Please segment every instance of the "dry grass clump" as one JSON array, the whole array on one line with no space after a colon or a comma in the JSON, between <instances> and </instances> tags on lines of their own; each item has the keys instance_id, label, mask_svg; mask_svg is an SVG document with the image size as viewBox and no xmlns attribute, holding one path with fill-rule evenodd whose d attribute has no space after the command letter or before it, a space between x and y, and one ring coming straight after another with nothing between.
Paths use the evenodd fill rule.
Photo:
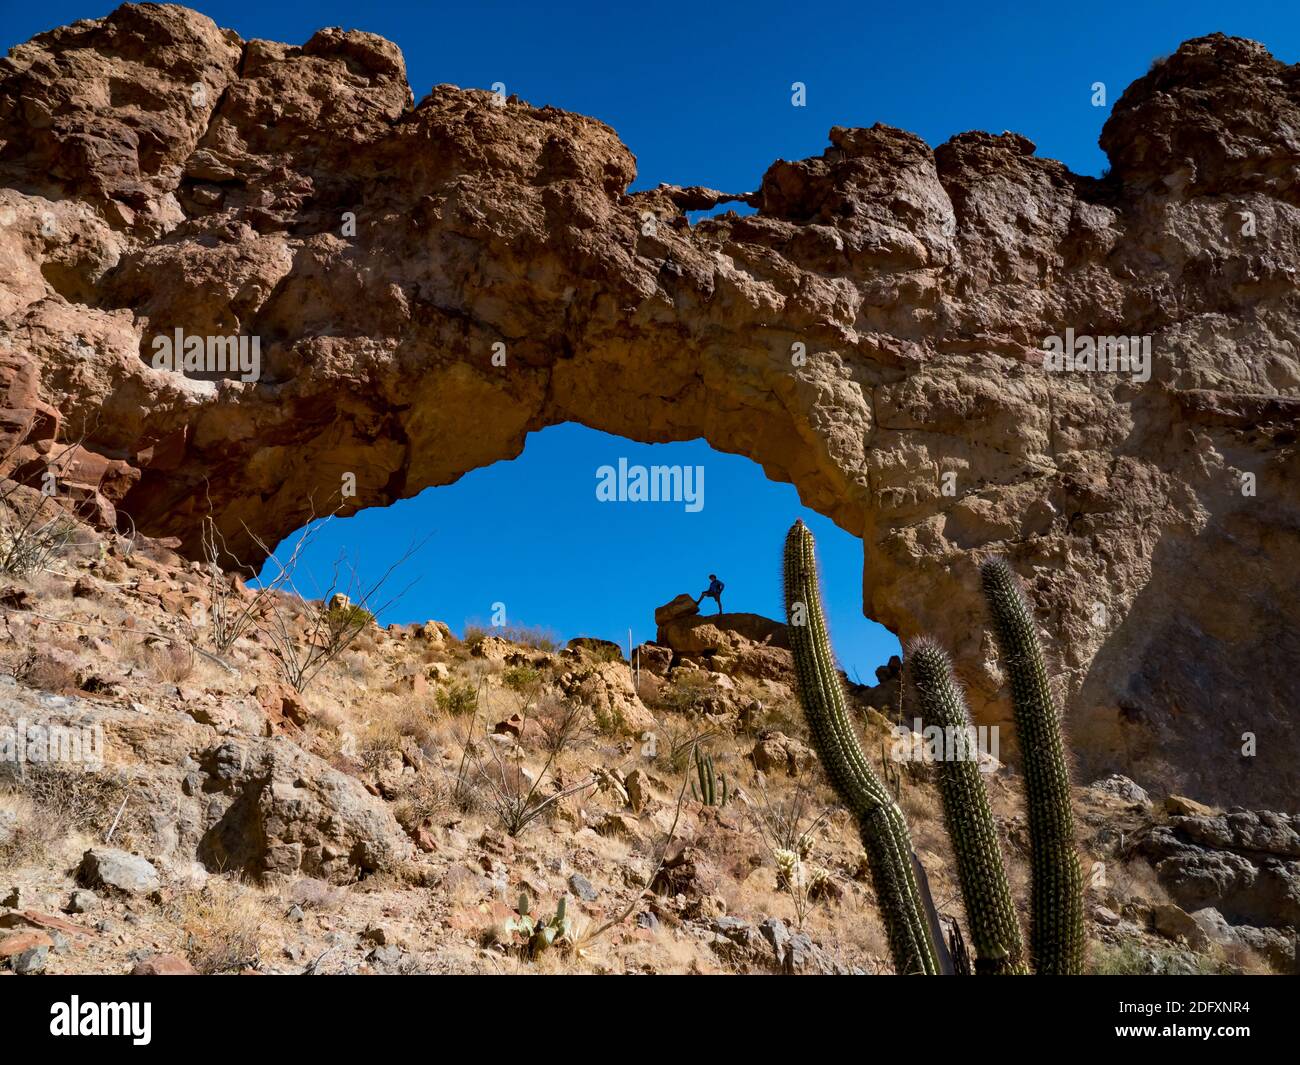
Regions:
<instances>
[{"instance_id":1,"label":"dry grass clump","mask_svg":"<svg viewBox=\"0 0 1300 1065\"><path fill-rule=\"evenodd\" d=\"M114 845L126 845L147 833L147 812L140 797L132 791L129 777L123 771L85 766L68 767L52 763L27 763L21 773L12 765L0 766L0 792L8 796L17 812L25 811L34 832L38 831L48 845L77 833L102 840L112 827Z\"/></svg>"},{"instance_id":2,"label":"dry grass clump","mask_svg":"<svg viewBox=\"0 0 1300 1065\"><path fill-rule=\"evenodd\" d=\"M73 692L79 690L81 681L78 670L72 662L62 656L44 652L27 655L18 665L14 673L15 677L29 687L54 693Z\"/></svg>"},{"instance_id":3,"label":"dry grass clump","mask_svg":"<svg viewBox=\"0 0 1300 1065\"><path fill-rule=\"evenodd\" d=\"M349 893L347 889L313 877L303 877L292 882L282 893L282 898L289 906L296 905L305 910L324 912L339 910L347 900Z\"/></svg>"},{"instance_id":4,"label":"dry grass clump","mask_svg":"<svg viewBox=\"0 0 1300 1065\"><path fill-rule=\"evenodd\" d=\"M386 693L367 702L357 732L357 750L359 760L369 768L379 768L391 755L401 753L404 741L408 736L418 748L427 746L434 738L434 719L428 701L407 694Z\"/></svg>"},{"instance_id":5,"label":"dry grass clump","mask_svg":"<svg viewBox=\"0 0 1300 1065\"><path fill-rule=\"evenodd\" d=\"M22 794L11 792L0 794L0 868L15 869L40 863L45 859L54 843L66 834L68 828L52 812L42 808Z\"/></svg>"},{"instance_id":6,"label":"dry grass clump","mask_svg":"<svg viewBox=\"0 0 1300 1065\"><path fill-rule=\"evenodd\" d=\"M189 678L194 672L196 656L192 648L181 644L168 644L160 646L147 646L144 654L147 671L161 681L172 684L178 684Z\"/></svg>"},{"instance_id":7,"label":"dry grass clump","mask_svg":"<svg viewBox=\"0 0 1300 1065\"><path fill-rule=\"evenodd\" d=\"M549 653L555 653L562 649L563 642L555 631L543 626L509 625L485 627L480 623L472 622L466 624L462 641L464 647L472 650L478 646L489 636L499 638L520 646Z\"/></svg>"},{"instance_id":8,"label":"dry grass clump","mask_svg":"<svg viewBox=\"0 0 1300 1065\"><path fill-rule=\"evenodd\" d=\"M202 974L214 974L254 967L260 962L265 926L271 915L262 897L250 887L239 882L214 877L209 880L201 891L184 894L177 903L175 918L183 939L183 950L193 966Z\"/></svg>"},{"instance_id":9,"label":"dry grass clump","mask_svg":"<svg viewBox=\"0 0 1300 1065\"><path fill-rule=\"evenodd\" d=\"M427 772L415 774L408 786L396 800L393 810L396 820L407 832L412 832L440 812L454 807L453 797L448 783Z\"/></svg>"}]
</instances>

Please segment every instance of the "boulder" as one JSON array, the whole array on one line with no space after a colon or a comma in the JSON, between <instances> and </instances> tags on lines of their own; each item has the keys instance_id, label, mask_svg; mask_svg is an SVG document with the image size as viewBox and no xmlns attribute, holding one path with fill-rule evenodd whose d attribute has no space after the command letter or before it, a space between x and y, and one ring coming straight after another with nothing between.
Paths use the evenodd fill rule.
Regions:
<instances>
[{"instance_id":1,"label":"boulder","mask_svg":"<svg viewBox=\"0 0 1300 1065\"><path fill-rule=\"evenodd\" d=\"M1165 799L1164 806L1167 813L1174 816L1213 816L1217 811L1211 807L1186 797L1172 794Z\"/></svg>"},{"instance_id":2,"label":"boulder","mask_svg":"<svg viewBox=\"0 0 1300 1065\"><path fill-rule=\"evenodd\" d=\"M1199 923L1189 914L1178 906L1170 904L1162 904L1154 907L1152 911L1152 926L1157 933L1167 938L1175 940L1183 939L1192 950L1203 951L1209 946L1209 938Z\"/></svg>"},{"instance_id":3,"label":"boulder","mask_svg":"<svg viewBox=\"0 0 1300 1065\"><path fill-rule=\"evenodd\" d=\"M52 938L44 932L38 931L13 932L0 938L0 960L11 959L16 957L29 950L40 947L52 948L54 944Z\"/></svg>"},{"instance_id":4,"label":"boulder","mask_svg":"<svg viewBox=\"0 0 1300 1065\"><path fill-rule=\"evenodd\" d=\"M691 614L658 622L657 643L670 648L675 654L697 656L741 651L757 645L789 649L786 625L753 613L724 613L716 615Z\"/></svg>"},{"instance_id":5,"label":"boulder","mask_svg":"<svg viewBox=\"0 0 1300 1065\"><path fill-rule=\"evenodd\" d=\"M13 957L9 963L14 973L21 975L37 974L44 971L47 964L50 947L42 945L32 947Z\"/></svg>"},{"instance_id":6,"label":"boulder","mask_svg":"<svg viewBox=\"0 0 1300 1065\"><path fill-rule=\"evenodd\" d=\"M565 648L577 651L585 651L603 660L612 661L624 661L624 654L620 645L613 641L591 637L577 637L568 641Z\"/></svg>"},{"instance_id":7,"label":"boulder","mask_svg":"<svg viewBox=\"0 0 1300 1065\"><path fill-rule=\"evenodd\" d=\"M634 687L627 664L623 662L598 662L561 675L556 681L566 697L580 699L589 706L598 727L604 730L636 736L655 731L658 725L654 716L641 700Z\"/></svg>"},{"instance_id":8,"label":"boulder","mask_svg":"<svg viewBox=\"0 0 1300 1065\"><path fill-rule=\"evenodd\" d=\"M797 776L816 762L816 755L808 746L777 731L765 730L759 734L758 741L750 753L750 757L756 769L762 772L780 771L792 776Z\"/></svg>"},{"instance_id":9,"label":"boulder","mask_svg":"<svg viewBox=\"0 0 1300 1065\"><path fill-rule=\"evenodd\" d=\"M68 901L64 907L64 912L71 914L77 914L88 913L97 907L99 903L99 898L93 891L86 889L75 889L70 894Z\"/></svg>"},{"instance_id":10,"label":"boulder","mask_svg":"<svg viewBox=\"0 0 1300 1065\"><path fill-rule=\"evenodd\" d=\"M673 660L673 650L655 643L647 642L641 644L635 649L633 661L643 672L662 677L667 676Z\"/></svg>"},{"instance_id":11,"label":"boulder","mask_svg":"<svg viewBox=\"0 0 1300 1065\"><path fill-rule=\"evenodd\" d=\"M341 773L280 735L269 739L227 740L206 750L199 759L206 779L202 790L209 795L209 824L197 847L200 860L209 870L241 870L256 877L308 875L336 883L350 883L369 873L389 869L413 855L413 845L384 801L370 794L359 780Z\"/></svg>"},{"instance_id":12,"label":"boulder","mask_svg":"<svg viewBox=\"0 0 1300 1065\"><path fill-rule=\"evenodd\" d=\"M104 847L88 849L84 854L77 873L78 882L88 888L107 888L130 894L144 894L158 889L161 885L161 879L157 870L148 860L121 850Z\"/></svg>"},{"instance_id":13,"label":"boulder","mask_svg":"<svg viewBox=\"0 0 1300 1065\"><path fill-rule=\"evenodd\" d=\"M698 614L699 608L694 597L686 593L681 593L668 602L656 608L654 612L654 619L657 626L662 626L670 622Z\"/></svg>"},{"instance_id":14,"label":"boulder","mask_svg":"<svg viewBox=\"0 0 1300 1065\"><path fill-rule=\"evenodd\" d=\"M1093 789L1105 792L1131 802L1147 805L1151 802L1148 793L1133 781L1127 777L1117 774L1113 774L1103 779L1095 781L1089 786Z\"/></svg>"}]
</instances>

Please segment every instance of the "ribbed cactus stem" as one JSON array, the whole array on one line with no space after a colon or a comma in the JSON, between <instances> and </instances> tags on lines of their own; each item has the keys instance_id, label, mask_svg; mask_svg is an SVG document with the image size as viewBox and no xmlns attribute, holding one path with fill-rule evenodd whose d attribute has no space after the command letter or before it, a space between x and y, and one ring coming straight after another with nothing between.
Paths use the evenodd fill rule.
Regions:
<instances>
[{"instance_id":1,"label":"ribbed cactus stem","mask_svg":"<svg viewBox=\"0 0 1300 1065\"><path fill-rule=\"evenodd\" d=\"M784 586L789 635L800 698L816 751L836 791L856 820L866 851L873 882L881 908L896 969L899 974L937 974L941 970L914 870L910 835L901 811L869 765L847 714L842 686L833 661L818 584L812 533L798 520L787 535L784 557Z\"/></svg>"},{"instance_id":2,"label":"ribbed cactus stem","mask_svg":"<svg viewBox=\"0 0 1300 1065\"><path fill-rule=\"evenodd\" d=\"M1069 777L1058 710L1052 697L1043 654L1030 607L1016 575L1003 559L991 559L981 567L982 582L1004 668L1010 681L1014 717L1024 773L1031 848L1031 911L1030 950L1035 972L1042 975L1081 973L1084 961L1083 882L1076 846Z\"/></svg>"},{"instance_id":3,"label":"ribbed cactus stem","mask_svg":"<svg viewBox=\"0 0 1300 1065\"><path fill-rule=\"evenodd\" d=\"M908 673L925 726L936 726L955 741L950 747L945 742L944 757L938 764L938 779L948 831L957 861L957 871L976 957L977 974L1022 975L1026 973L1019 921L1012 899L983 775L979 767L968 708L954 677L949 656L937 643L923 637L910 642L906 655Z\"/></svg>"}]
</instances>

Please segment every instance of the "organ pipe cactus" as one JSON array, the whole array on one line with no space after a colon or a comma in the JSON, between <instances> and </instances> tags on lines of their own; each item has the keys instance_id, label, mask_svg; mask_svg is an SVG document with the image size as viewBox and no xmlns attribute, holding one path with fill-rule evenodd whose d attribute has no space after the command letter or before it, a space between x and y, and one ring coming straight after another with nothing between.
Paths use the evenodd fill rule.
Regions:
<instances>
[{"instance_id":1,"label":"organ pipe cactus","mask_svg":"<svg viewBox=\"0 0 1300 1065\"><path fill-rule=\"evenodd\" d=\"M952 972L920 862L915 859L903 814L867 762L846 712L843 690L832 657L819 593L811 532L798 520L787 535L784 559L785 603L799 695L818 754L832 784L858 822L898 973ZM1011 684L1014 715L1026 782L1032 866L1030 958L1038 975L1081 973L1084 959L1083 881L1075 844L1069 780L1059 713L1051 692L1030 606L1012 569L997 558L982 566L981 578L1001 656ZM972 748L969 712L954 680L948 656L932 641L918 640L908 650L908 672L926 718L964 742L956 760L945 759L938 774L977 959L977 973L1021 974L1028 969L986 792Z\"/></svg>"},{"instance_id":2,"label":"organ pipe cactus","mask_svg":"<svg viewBox=\"0 0 1300 1065\"><path fill-rule=\"evenodd\" d=\"M983 776L979 767L969 713L962 692L954 680L950 658L938 644L923 637L910 642L906 656L909 676L925 724L943 728L945 736L954 737L956 749L938 765L938 777L946 823L956 858L958 875L976 956L977 974L1017 975L1026 973L1019 921L1011 896Z\"/></svg>"},{"instance_id":3,"label":"organ pipe cactus","mask_svg":"<svg viewBox=\"0 0 1300 1065\"><path fill-rule=\"evenodd\" d=\"M1024 773L1030 835L1031 865L1031 907L1030 952L1037 974L1078 974L1084 961L1083 882L1076 848L1069 778L1059 713L1049 687L1044 657L1028 602L1015 574L1003 559L992 559L981 566L981 579L1003 665L1010 682L1014 717Z\"/></svg>"},{"instance_id":4,"label":"organ pipe cactus","mask_svg":"<svg viewBox=\"0 0 1300 1065\"><path fill-rule=\"evenodd\" d=\"M691 782L692 795L704 805L721 807L727 804L729 797L728 783L725 774L716 774L712 756L701 757L697 749L694 756L698 786L695 780Z\"/></svg>"},{"instance_id":5,"label":"organ pipe cactus","mask_svg":"<svg viewBox=\"0 0 1300 1065\"><path fill-rule=\"evenodd\" d=\"M903 814L869 765L847 714L843 690L831 652L818 585L812 533L798 520L787 535L784 556L784 597L799 694L815 748L832 784L856 820L866 852L875 890L881 907L896 971L901 974L939 974L940 963L915 868L911 840Z\"/></svg>"}]
</instances>

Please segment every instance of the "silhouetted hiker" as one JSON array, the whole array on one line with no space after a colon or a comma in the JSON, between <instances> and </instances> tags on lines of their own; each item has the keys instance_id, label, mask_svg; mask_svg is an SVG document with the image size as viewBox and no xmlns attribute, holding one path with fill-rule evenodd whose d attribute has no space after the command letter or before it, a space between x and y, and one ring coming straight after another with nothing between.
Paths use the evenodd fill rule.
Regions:
<instances>
[{"instance_id":1,"label":"silhouetted hiker","mask_svg":"<svg viewBox=\"0 0 1300 1065\"><path fill-rule=\"evenodd\" d=\"M706 597L714 598L718 607L718 614L722 614L721 599L721 595L724 588L723 582L719 580L715 574L709 574L710 584L707 589L697 598L696 602L697 606Z\"/></svg>"}]
</instances>

